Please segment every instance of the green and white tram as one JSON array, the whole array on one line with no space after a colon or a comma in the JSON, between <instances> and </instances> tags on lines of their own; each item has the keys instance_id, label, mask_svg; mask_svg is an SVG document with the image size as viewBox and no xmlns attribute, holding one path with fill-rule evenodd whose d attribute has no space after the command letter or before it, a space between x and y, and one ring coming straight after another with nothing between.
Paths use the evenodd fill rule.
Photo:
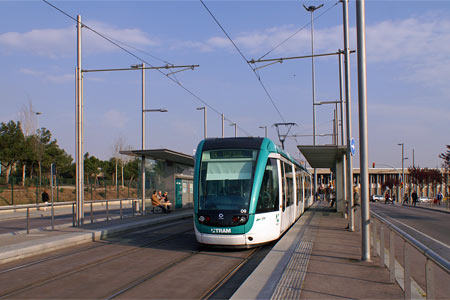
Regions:
<instances>
[{"instance_id":1,"label":"green and white tram","mask_svg":"<svg viewBox=\"0 0 450 300\"><path fill-rule=\"evenodd\" d=\"M270 242L279 238L300 216L312 203L311 175L307 170L270 140L266 138L218 138L202 140L198 146L195 159L194 190L194 218L196 239L201 244L216 246L251 247Z\"/></svg>"}]
</instances>

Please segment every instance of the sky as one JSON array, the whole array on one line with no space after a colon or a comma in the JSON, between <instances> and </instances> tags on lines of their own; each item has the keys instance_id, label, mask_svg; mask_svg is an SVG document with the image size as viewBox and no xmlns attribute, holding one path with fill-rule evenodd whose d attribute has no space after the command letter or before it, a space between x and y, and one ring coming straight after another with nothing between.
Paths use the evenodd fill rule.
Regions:
<instances>
[{"instance_id":1,"label":"sky","mask_svg":"<svg viewBox=\"0 0 450 300\"><path fill-rule=\"evenodd\" d=\"M314 13L314 50L316 54L334 52L343 48L342 25L342 4L334 1L205 1L206 5L240 50L241 55L222 31L200 1L48 1L75 19L80 14L84 24L128 50L124 51L88 29L83 27L82 48L82 70L124 68L143 62L153 66L177 65L198 65L200 67L167 76L168 70L146 70L146 109L167 109L168 113L146 112L146 149L166 148L192 155L203 136L203 112L196 109L207 104L207 123L208 137L221 136L221 113L225 114L225 136L234 136L234 128L230 123L237 123L239 136L264 136L264 130L259 126L268 126L268 137L279 143L273 123L290 122L296 123L289 133L299 136L286 138L286 151L302 160L296 145L312 145L312 100L311 59L288 60L258 70L260 81L245 60L262 58L274 58L311 55L310 15L301 5L325 5ZM401 143L405 144L405 167L412 165L414 148L414 163L422 167L438 167L443 162L438 156L450 142L450 6L448 1L387 1L367 0L366 7L367 86L369 165L374 161L377 167L401 167ZM34 126L48 128L61 147L74 157L75 149L75 106L76 22L42 1L3 1L0 6L0 122L23 120L22 112L32 106L36 118ZM141 149L141 71L136 71L84 73L84 151L102 159L109 159L114 153L114 145L121 139L132 149ZM315 58L315 77L316 101L336 101L340 98L338 56ZM330 144L335 105L323 105L316 108L316 134L316 145ZM354 166L359 167L359 126L356 54L351 54L351 69L352 135L357 145ZM356 49L356 14L355 1L349 1L350 49ZM298 31L295 35L280 46L275 47Z\"/></svg>"}]
</instances>

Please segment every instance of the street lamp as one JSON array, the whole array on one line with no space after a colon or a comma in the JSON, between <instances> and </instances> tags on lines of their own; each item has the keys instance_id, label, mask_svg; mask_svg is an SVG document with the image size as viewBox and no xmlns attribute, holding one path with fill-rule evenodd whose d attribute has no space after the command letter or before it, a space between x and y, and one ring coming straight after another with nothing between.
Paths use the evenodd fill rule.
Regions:
<instances>
[{"instance_id":1,"label":"street lamp","mask_svg":"<svg viewBox=\"0 0 450 300\"><path fill-rule=\"evenodd\" d=\"M401 195L403 198L404 192L404 187L405 183L404 174L404 160L409 159L404 157L404 143L399 143L398 145L402 147L402 184Z\"/></svg>"},{"instance_id":2,"label":"street lamp","mask_svg":"<svg viewBox=\"0 0 450 300\"><path fill-rule=\"evenodd\" d=\"M142 145L141 150L144 151L145 149L145 112L167 112L167 109L145 109L145 63L137 64L129 66L134 69L142 69L142 107L141 114L142 112L141 121L141 140ZM144 216L145 214L145 176L145 156L143 153L142 158L141 176L142 184L142 205L141 211Z\"/></svg>"},{"instance_id":3,"label":"street lamp","mask_svg":"<svg viewBox=\"0 0 450 300\"><path fill-rule=\"evenodd\" d=\"M311 57L312 67L312 91L313 113L313 144L315 147L316 143L316 119L315 92L315 77L314 54L314 28L313 17L314 11L324 6L321 4L318 6L308 6L308 7L303 4L303 6L305 10L311 13L311 47L312 53ZM317 171L315 167L314 170L314 195L317 190Z\"/></svg>"},{"instance_id":4,"label":"street lamp","mask_svg":"<svg viewBox=\"0 0 450 300\"><path fill-rule=\"evenodd\" d=\"M265 129L265 136L267 139L267 126L259 126L259 128L264 129Z\"/></svg>"},{"instance_id":5,"label":"street lamp","mask_svg":"<svg viewBox=\"0 0 450 300\"><path fill-rule=\"evenodd\" d=\"M197 108L197 110L203 110L204 112L204 139L208 138L207 137L207 110L206 106L201 107Z\"/></svg>"},{"instance_id":6,"label":"street lamp","mask_svg":"<svg viewBox=\"0 0 450 300\"><path fill-rule=\"evenodd\" d=\"M235 130L235 137L237 137L237 123L231 123L230 126L234 126Z\"/></svg>"}]
</instances>

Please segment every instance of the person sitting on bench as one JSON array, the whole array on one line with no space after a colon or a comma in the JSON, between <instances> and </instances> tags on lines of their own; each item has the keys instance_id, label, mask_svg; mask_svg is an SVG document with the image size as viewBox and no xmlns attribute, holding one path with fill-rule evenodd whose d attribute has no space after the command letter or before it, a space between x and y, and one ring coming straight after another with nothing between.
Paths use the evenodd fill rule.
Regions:
<instances>
[{"instance_id":1,"label":"person sitting on bench","mask_svg":"<svg viewBox=\"0 0 450 300\"><path fill-rule=\"evenodd\" d=\"M162 209L164 213L168 212L167 205L167 203L162 203L158 197L157 191L155 189L151 197L152 204L154 208L159 207Z\"/></svg>"}]
</instances>

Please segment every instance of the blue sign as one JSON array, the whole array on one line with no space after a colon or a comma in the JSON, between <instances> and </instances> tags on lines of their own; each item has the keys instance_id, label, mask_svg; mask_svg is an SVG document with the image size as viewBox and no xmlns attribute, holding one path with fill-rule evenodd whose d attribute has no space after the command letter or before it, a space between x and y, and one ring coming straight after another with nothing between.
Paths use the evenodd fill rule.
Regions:
<instances>
[{"instance_id":1,"label":"blue sign","mask_svg":"<svg viewBox=\"0 0 450 300\"><path fill-rule=\"evenodd\" d=\"M350 144L351 155L354 156L356 152L356 149L355 142L354 138L352 138Z\"/></svg>"}]
</instances>

